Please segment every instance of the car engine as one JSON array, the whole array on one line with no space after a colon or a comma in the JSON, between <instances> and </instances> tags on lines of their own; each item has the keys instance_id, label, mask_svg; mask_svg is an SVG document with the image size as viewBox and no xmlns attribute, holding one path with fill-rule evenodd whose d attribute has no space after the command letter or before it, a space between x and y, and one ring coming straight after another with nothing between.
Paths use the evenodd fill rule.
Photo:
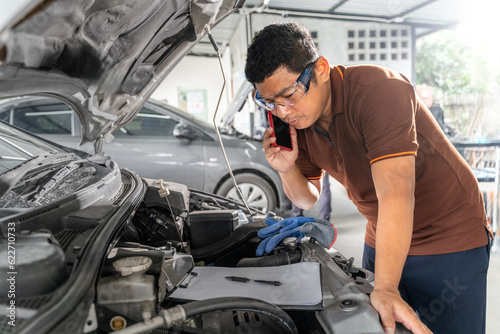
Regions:
<instances>
[{"instance_id":1,"label":"car engine","mask_svg":"<svg viewBox=\"0 0 500 334\"><path fill-rule=\"evenodd\" d=\"M348 259L336 251L328 252L313 240L304 240L300 243L294 238L284 240L271 254L260 257L255 257L255 250L261 239L256 235L259 229L266 226L264 214L248 215L241 206L225 199L191 190L180 184L165 184L170 194L165 198L159 197L160 184L148 179L148 187L143 201L125 230L105 261L97 287L97 301L95 305L95 315L99 332L140 333L147 331L160 333L383 333L377 313L369 303L369 293L372 289L373 273L353 266L353 258ZM297 306L289 309L282 309L255 299L238 297L190 301L182 303L171 297L176 289L186 288L194 273L193 269L202 266L223 270L230 268L288 266L299 262L312 262L321 264L322 306L315 309ZM270 213L274 219L281 219Z\"/></svg>"}]
</instances>

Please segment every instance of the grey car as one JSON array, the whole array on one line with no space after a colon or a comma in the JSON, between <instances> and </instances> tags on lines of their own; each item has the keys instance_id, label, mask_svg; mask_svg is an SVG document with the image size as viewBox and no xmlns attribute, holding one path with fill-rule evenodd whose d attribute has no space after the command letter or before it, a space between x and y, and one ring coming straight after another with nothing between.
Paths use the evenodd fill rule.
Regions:
<instances>
[{"instance_id":1,"label":"grey car","mask_svg":"<svg viewBox=\"0 0 500 334\"><path fill-rule=\"evenodd\" d=\"M121 166L137 172L140 176L184 183L191 188L238 200L238 195L222 154L213 125L200 120L185 112L170 105L150 99L131 121L113 133L113 141L103 144L103 151ZM283 212L290 209L291 204L284 194L278 173L267 162L260 142L235 130L231 125L219 129L230 165L242 194L249 206L263 212L274 211ZM70 106L56 99L41 97L25 97L6 101L0 104L0 119L42 137L66 146L92 152L94 147L80 146L81 129L80 120Z\"/></svg>"}]
</instances>

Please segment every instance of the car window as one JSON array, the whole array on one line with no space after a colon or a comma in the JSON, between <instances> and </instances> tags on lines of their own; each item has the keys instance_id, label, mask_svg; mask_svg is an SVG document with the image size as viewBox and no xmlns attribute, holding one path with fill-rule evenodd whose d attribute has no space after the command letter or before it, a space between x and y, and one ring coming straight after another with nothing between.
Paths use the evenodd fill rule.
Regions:
<instances>
[{"instance_id":1,"label":"car window","mask_svg":"<svg viewBox=\"0 0 500 334\"><path fill-rule=\"evenodd\" d=\"M71 108L64 104L51 104L49 105L40 105L29 107L21 107L16 109L14 115L13 124L34 134L72 134L72 128L74 113Z\"/></svg>"},{"instance_id":2,"label":"car window","mask_svg":"<svg viewBox=\"0 0 500 334\"><path fill-rule=\"evenodd\" d=\"M5 109L0 111L0 120L5 122L11 124L10 118L11 112L12 109L10 107L9 109Z\"/></svg>"},{"instance_id":3,"label":"car window","mask_svg":"<svg viewBox=\"0 0 500 334\"><path fill-rule=\"evenodd\" d=\"M29 136L25 133L20 132L13 128L0 122L0 174L12 169L41 154L48 152L59 152L60 150L47 143L40 141Z\"/></svg>"},{"instance_id":4,"label":"car window","mask_svg":"<svg viewBox=\"0 0 500 334\"><path fill-rule=\"evenodd\" d=\"M174 137L173 133L174 127L179 122L171 117L171 116L160 113L145 107L128 123L122 127L121 131L116 131L113 135L124 136L122 135L137 136L151 136Z\"/></svg>"}]
</instances>

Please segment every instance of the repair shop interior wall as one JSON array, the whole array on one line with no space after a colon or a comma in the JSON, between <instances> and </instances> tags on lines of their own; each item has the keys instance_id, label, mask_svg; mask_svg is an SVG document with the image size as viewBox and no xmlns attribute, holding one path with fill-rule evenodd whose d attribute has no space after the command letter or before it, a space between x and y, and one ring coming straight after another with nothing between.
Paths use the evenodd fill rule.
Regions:
<instances>
[{"instance_id":1,"label":"repair shop interior wall","mask_svg":"<svg viewBox=\"0 0 500 334\"><path fill-rule=\"evenodd\" d=\"M250 42L249 41L248 31L249 25L249 16L241 15L239 22L230 41L231 49L231 56L230 54L232 69L232 83L235 94L238 90L246 84L246 78L244 72L245 64L246 60L247 48Z\"/></svg>"},{"instance_id":2,"label":"repair shop interior wall","mask_svg":"<svg viewBox=\"0 0 500 334\"><path fill-rule=\"evenodd\" d=\"M211 123L224 82L223 76L218 58L210 57L186 56L181 61L172 71L169 75L160 85L152 95L152 98L163 101L187 111L193 111L194 115ZM231 75L231 70L229 54L230 53L228 46L222 55L224 68L228 82L225 86L218 113L218 119L225 112L232 94L230 81Z\"/></svg>"},{"instance_id":3,"label":"repair shop interior wall","mask_svg":"<svg viewBox=\"0 0 500 334\"><path fill-rule=\"evenodd\" d=\"M242 15L238 25L232 36L230 45L222 49L223 55L223 61L228 81L221 102L218 116L222 115L228 107L235 94L245 81L244 70L247 46L250 42L249 38L265 26L276 21L296 21L306 26L311 32L319 48L321 54L327 58L331 64L336 65L377 64L397 70L412 80L412 62L413 56L412 29L409 25L311 18L286 18L271 14L259 13L246 16ZM211 122L223 83L223 79L218 59L212 57L186 56L175 68L153 94L153 98L161 100L167 100L168 103L186 110L187 105L195 109L204 97L205 113L196 111L196 116ZM189 103L181 98L188 96L197 103Z\"/></svg>"},{"instance_id":4,"label":"repair shop interior wall","mask_svg":"<svg viewBox=\"0 0 500 334\"><path fill-rule=\"evenodd\" d=\"M344 65L373 64L385 66L400 72L412 81L412 60L413 56L412 35L412 30L409 25L380 23L374 22L348 21L318 18L302 18L298 17L286 18L271 14L251 14L251 25L253 34L269 24L280 21L288 22L292 21L299 22L309 29L318 46L321 55L325 56L332 65Z\"/></svg>"}]
</instances>

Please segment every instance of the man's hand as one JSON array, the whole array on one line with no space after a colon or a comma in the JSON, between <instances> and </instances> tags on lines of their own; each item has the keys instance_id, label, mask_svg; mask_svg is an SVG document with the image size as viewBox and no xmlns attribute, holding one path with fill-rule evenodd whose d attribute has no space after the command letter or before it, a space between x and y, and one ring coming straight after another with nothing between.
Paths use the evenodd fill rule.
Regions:
<instances>
[{"instance_id":1,"label":"man's hand","mask_svg":"<svg viewBox=\"0 0 500 334\"><path fill-rule=\"evenodd\" d=\"M270 127L265 131L264 135L263 146L265 153L266 158L270 165L276 170L281 173L285 173L292 169L295 165L295 162L298 156L297 137L296 129L290 126L290 133L292 141L293 151L283 150L279 147L274 147L273 145L276 141L275 137L271 136L274 130Z\"/></svg>"},{"instance_id":2,"label":"man's hand","mask_svg":"<svg viewBox=\"0 0 500 334\"><path fill-rule=\"evenodd\" d=\"M298 157L297 133L295 127L290 127L293 151L283 150L279 147L272 146L276 142L276 138L271 136L273 132L273 128L268 128L264 134L263 146L267 160L272 167L279 172L283 184L283 188L287 197L300 208L309 209L313 207L318 200L321 190L322 180L308 180L302 173L295 163Z\"/></svg>"},{"instance_id":3,"label":"man's hand","mask_svg":"<svg viewBox=\"0 0 500 334\"><path fill-rule=\"evenodd\" d=\"M425 324L422 323L412 308L401 298L398 289L374 289L370 296L372 305L379 313L384 330L386 334L394 334L395 330L395 323L396 321L401 323L415 334L428 334L432 333Z\"/></svg>"}]
</instances>

